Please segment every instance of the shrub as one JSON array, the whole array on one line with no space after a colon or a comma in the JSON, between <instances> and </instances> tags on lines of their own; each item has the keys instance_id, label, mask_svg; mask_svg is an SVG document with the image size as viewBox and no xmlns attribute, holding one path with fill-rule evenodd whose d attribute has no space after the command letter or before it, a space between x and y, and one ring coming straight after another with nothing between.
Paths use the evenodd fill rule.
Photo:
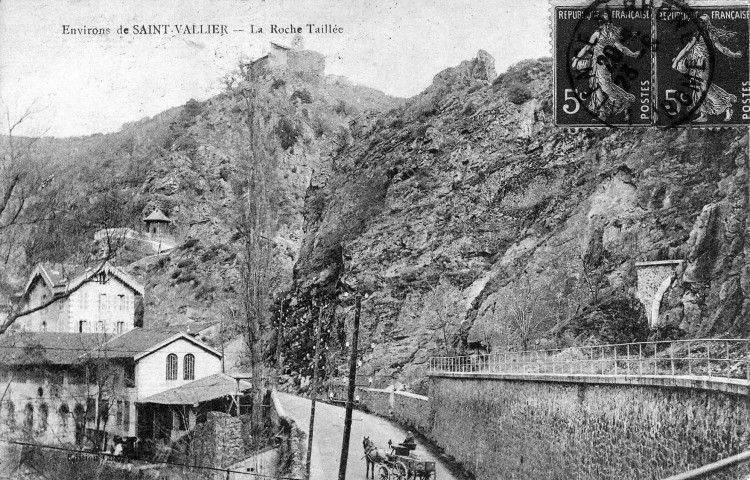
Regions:
<instances>
[{"instance_id":1,"label":"shrub","mask_svg":"<svg viewBox=\"0 0 750 480\"><path fill-rule=\"evenodd\" d=\"M349 108L345 101L341 100L339 100L339 101L334 107L334 112L341 115L347 115Z\"/></svg>"},{"instance_id":2,"label":"shrub","mask_svg":"<svg viewBox=\"0 0 750 480\"><path fill-rule=\"evenodd\" d=\"M477 108L472 102L468 102L462 111L463 116L470 116L474 114L477 110Z\"/></svg>"},{"instance_id":3,"label":"shrub","mask_svg":"<svg viewBox=\"0 0 750 480\"><path fill-rule=\"evenodd\" d=\"M285 85L286 85L286 83L284 79L276 79L272 82L271 87L271 88L275 90Z\"/></svg>"},{"instance_id":4,"label":"shrub","mask_svg":"<svg viewBox=\"0 0 750 480\"><path fill-rule=\"evenodd\" d=\"M187 239L184 243L182 247L184 249L189 249L193 247L199 243L199 239L194 237L192 237Z\"/></svg>"},{"instance_id":5,"label":"shrub","mask_svg":"<svg viewBox=\"0 0 750 480\"><path fill-rule=\"evenodd\" d=\"M522 104L529 100L533 97L531 90L527 85L521 84L513 84L508 87L507 92L507 97L509 101L517 105Z\"/></svg>"},{"instance_id":6,"label":"shrub","mask_svg":"<svg viewBox=\"0 0 750 480\"><path fill-rule=\"evenodd\" d=\"M295 145L298 139L301 134L298 128L285 118L281 118L275 127L274 132L280 140L281 146L284 150L287 150Z\"/></svg>"},{"instance_id":7,"label":"shrub","mask_svg":"<svg viewBox=\"0 0 750 480\"><path fill-rule=\"evenodd\" d=\"M301 103L309 104L313 102L312 96L310 92L306 89L302 89L300 90L295 90L291 96L291 100L299 99Z\"/></svg>"},{"instance_id":8,"label":"shrub","mask_svg":"<svg viewBox=\"0 0 750 480\"><path fill-rule=\"evenodd\" d=\"M179 262L178 261L177 267L179 268L183 268L188 270L196 268L195 267L195 261L191 259L186 259Z\"/></svg>"}]
</instances>

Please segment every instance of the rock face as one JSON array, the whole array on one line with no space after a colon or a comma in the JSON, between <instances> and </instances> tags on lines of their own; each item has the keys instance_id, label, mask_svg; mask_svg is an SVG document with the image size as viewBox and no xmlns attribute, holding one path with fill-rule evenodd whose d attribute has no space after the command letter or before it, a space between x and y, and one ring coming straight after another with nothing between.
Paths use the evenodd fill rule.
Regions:
<instances>
[{"instance_id":1,"label":"rock face","mask_svg":"<svg viewBox=\"0 0 750 480\"><path fill-rule=\"evenodd\" d=\"M369 294L363 303L363 325L359 342L366 347L362 370L384 385L395 380L418 383L430 356L497 349L522 342L532 348L589 341L598 343L668 337L747 333L750 240L748 236L747 136L735 131L609 129L572 132L551 126L551 66L548 60L524 62L488 85L495 73L491 57L481 51L477 58L435 75L434 84L399 110L354 125L352 142L332 159L335 169L314 175L305 201L304 236L293 272L297 293L343 282ZM652 330L637 296L636 261L685 260L662 299ZM509 293L526 287L528 292L548 292L538 303L556 307L524 339L508 314ZM351 319L351 306L339 307L339 315ZM512 93L522 87L530 96L527 100Z\"/></svg>"}]
</instances>

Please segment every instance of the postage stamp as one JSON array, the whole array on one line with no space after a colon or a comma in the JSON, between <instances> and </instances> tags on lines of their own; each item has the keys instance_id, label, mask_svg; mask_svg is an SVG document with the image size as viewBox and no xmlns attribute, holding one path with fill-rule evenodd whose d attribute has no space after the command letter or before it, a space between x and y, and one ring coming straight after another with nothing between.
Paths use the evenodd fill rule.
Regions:
<instances>
[{"instance_id":1,"label":"postage stamp","mask_svg":"<svg viewBox=\"0 0 750 480\"><path fill-rule=\"evenodd\" d=\"M724 126L750 123L750 63L748 59L748 6L725 3L719 7L714 3L707 5L692 4L688 9L675 4L664 4L656 10L654 19L658 44L654 57L657 125L664 126L691 125Z\"/></svg>"},{"instance_id":2,"label":"postage stamp","mask_svg":"<svg viewBox=\"0 0 750 480\"><path fill-rule=\"evenodd\" d=\"M555 77L555 112L556 124L560 126L612 126L651 125L653 121L652 64L652 8L635 8L614 1L607 4L571 5L557 5L553 10Z\"/></svg>"},{"instance_id":3,"label":"postage stamp","mask_svg":"<svg viewBox=\"0 0 750 480\"><path fill-rule=\"evenodd\" d=\"M750 124L750 63L748 55L750 28L747 0L723 0L710 2L673 0L596 0L592 3L558 0L552 6L554 74L554 103L555 125L566 127L592 127L699 126L722 127Z\"/></svg>"}]
</instances>

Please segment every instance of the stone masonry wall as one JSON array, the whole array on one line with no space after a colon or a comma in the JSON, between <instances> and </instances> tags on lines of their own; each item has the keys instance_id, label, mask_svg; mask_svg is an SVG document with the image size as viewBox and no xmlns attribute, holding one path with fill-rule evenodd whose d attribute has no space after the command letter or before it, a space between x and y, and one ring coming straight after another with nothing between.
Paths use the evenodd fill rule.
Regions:
<instances>
[{"instance_id":1,"label":"stone masonry wall","mask_svg":"<svg viewBox=\"0 0 750 480\"><path fill-rule=\"evenodd\" d=\"M428 397L406 392L395 392L394 397L394 402L393 415L399 422L424 434L428 433L431 427L430 422L431 418Z\"/></svg>"},{"instance_id":2,"label":"stone masonry wall","mask_svg":"<svg viewBox=\"0 0 750 480\"><path fill-rule=\"evenodd\" d=\"M220 412L208 412L206 423L196 426L192 443L192 450L196 466L220 468L226 467L245 457L245 450L243 436L243 423L240 418Z\"/></svg>"},{"instance_id":3,"label":"stone masonry wall","mask_svg":"<svg viewBox=\"0 0 750 480\"><path fill-rule=\"evenodd\" d=\"M430 403L435 422L427 435L481 479L507 478L586 479L659 479L694 468L746 450L750 445L750 405L746 396L712 391L682 388L658 388L632 385L610 385L504 380L479 380L436 377L431 380ZM711 478L739 478L750 471L746 467Z\"/></svg>"},{"instance_id":4,"label":"stone masonry wall","mask_svg":"<svg viewBox=\"0 0 750 480\"><path fill-rule=\"evenodd\" d=\"M271 402L272 408L269 409L269 415L272 424L279 433L281 440L279 447L279 459L278 472L288 477L297 478L304 478L305 467L307 436L296 424L296 422L287 416L276 396L275 391L271 391Z\"/></svg>"}]
</instances>

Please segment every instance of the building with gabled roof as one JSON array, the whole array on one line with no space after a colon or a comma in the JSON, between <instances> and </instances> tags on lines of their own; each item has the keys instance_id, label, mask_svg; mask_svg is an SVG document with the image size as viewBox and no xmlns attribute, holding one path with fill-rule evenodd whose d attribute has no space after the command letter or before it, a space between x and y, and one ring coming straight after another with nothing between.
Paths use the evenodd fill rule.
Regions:
<instances>
[{"instance_id":1,"label":"building with gabled roof","mask_svg":"<svg viewBox=\"0 0 750 480\"><path fill-rule=\"evenodd\" d=\"M221 373L221 353L185 332L136 328L118 336L102 333L20 332L0 336L0 391L6 392L0 402L0 435L27 437L46 443L67 442L81 444L88 441L101 446L111 436L136 436L150 438L154 431L148 422L140 422L145 431L140 430L136 404L169 391L196 390L191 385L197 381L202 385L213 382L205 379ZM194 412L191 419L181 424L184 428L193 428L197 419Z\"/></svg>"},{"instance_id":2,"label":"building with gabled roof","mask_svg":"<svg viewBox=\"0 0 750 480\"><path fill-rule=\"evenodd\" d=\"M65 332L121 334L133 329L136 325L136 304L141 301L144 294L144 286L135 278L118 268L108 263L92 268L75 265L41 263L36 266L28 278L21 296L21 311L31 311L15 320L14 328L22 331L39 332Z\"/></svg>"}]
</instances>

